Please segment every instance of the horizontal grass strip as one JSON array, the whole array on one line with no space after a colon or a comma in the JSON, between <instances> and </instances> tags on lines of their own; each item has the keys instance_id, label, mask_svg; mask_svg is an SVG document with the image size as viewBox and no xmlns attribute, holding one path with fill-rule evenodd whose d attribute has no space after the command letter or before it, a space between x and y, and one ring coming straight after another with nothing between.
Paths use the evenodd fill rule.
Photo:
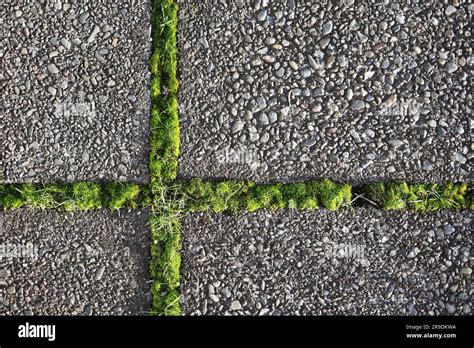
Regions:
<instances>
[{"instance_id":1,"label":"horizontal grass strip","mask_svg":"<svg viewBox=\"0 0 474 348\"><path fill-rule=\"evenodd\" d=\"M0 209L5 210L25 207L47 209L55 209L67 211L80 210L91 210L105 208L113 209L128 208L138 208L148 206L151 200L148 186L126 183L108 183L102 184L96 183L80 182L72 184L4 184L0 185Z\"/></svg>"}]
</instances>

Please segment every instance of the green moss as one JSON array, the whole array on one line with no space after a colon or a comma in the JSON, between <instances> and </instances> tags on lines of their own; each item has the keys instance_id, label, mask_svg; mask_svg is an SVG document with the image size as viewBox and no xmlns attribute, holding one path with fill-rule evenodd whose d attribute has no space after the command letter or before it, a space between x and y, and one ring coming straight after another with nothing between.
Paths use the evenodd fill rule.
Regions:
<instances>
[{"instance_id":1,"label":"green moss","mask_svg":"<svg viewBox=\"0 0 474 348\"><path fill-rule=\"evenodd\" d=\"M151 81L151 96L152 98L156 98L160 96L161 90L160 84L160 80L158 76L154 76Z\"/></svg>"},{"instance_id":2,"label":"green moss","mask_svg":"<svg viewBox=\"0 0 474 348\"><path fill-rule=\"evenodd\" d=\"M181 256L180 258L180 220L182 204L176 194L176 187L165 185L157 181L152 184L152 190L154 197L153 211L151 221L152 238L150 271L153 277L153 282L151 290L153 295L153 305L152 314L176 315L180 314L179 292Z\"/></svg>"},{"instance_id":3,"label":"green moss","mask_svg":"<svg viewBox=\"0 0 474 348\"><path fill-rule=\"evenodd\" d=\"M325 208L331 210L336 210L340 208L345 205L350 205L351 201L351 186L346 184L340 185L336 184L327 179L322 181L313 183L312 188L313 192L317 193L320 199L321 205Z\"/></svg>"},{"instance_id":4,"label":"green moss","mask_svg":"<svg viewBox=\"0 0 474 348\"><path fill-rule=\"evenodd\" d=\"M232 211L243 210L254 211L258 209L269 209L273 210L285 208L302 209L319 209L319 201L324 202L324 208L335 210L351 203L351 186L336 184L329 181L288 184L277 183L273 184L256 184L252 182L223 181L218 183L199 179L194 179L188 182L180 183L179 191L185 203L185 210L190 212L201 211L210 211L218 213L225 211Z\"/></svg>"},{"instance_id":5,"label":"green moss","mask_svg":"<svg viewBox=\"0 0 474 348\"><path fill-rule=\"evenodd\" d=\"M287 202L288 208L295 209L301 207L308 197L307 185L303 184L288 184L283 187L282 193L284 198Z\"/></svg>"},{"instance_id":6,"label":"green moss","mask_svg":"<svg viewBox=\"0 0 474 348\"><path fill-rule=\"evenodd\" d=\"M444 185L432 184L410 184L403 182L394 182L390 183L378 183L369 185L364 189L369 198L385 209L390 210L396 210L408 208L420 211L434 211L442 209L456 209L469 208L468 187L467 183L448 183Z\"/></svg>"},{"instance_id":7,"label":"green moss","mask_svg":"<svg viewBox=\"0 0 474 348\"><path fill-rule=\"evenodd\" d=\"M96 183L89 183L84 182L80 183L73 184L73 200L66 202L65 207L66 210L78 209L83 210L89 210L102 208L102 190L100 185Z\"/></svg>"},{"instance_id":8,"label":"green moss","mask_svg":"<svg viewBox=\"0 0 474 348\"><path fill-rule=\"evenodd\" d=\"M152 84L152 105L150 125L151 131L150 169L151 191L153 198L153 215L151 220L152 236L152 244L151 251L152 259L150 268L153 279L151 291L153 295L153 314L174 315L179 315L181 311L179 299L180 233L179 213L181 205L177 187L173 185L177 171L180 138L177 95L178 83L176 74L177 62L177 50L176 39L178 6L176 0L152 0L152 34L154 51L151 58ZM212 202L217 208L218 202Z\"/></svg>"},{"instance_id":9,"label":"green moss","mask_svg":"<svg viewBox=\"0 0 474 348\"><path fill-rule=\"evenodd\" d=\"M67 198L68 194L68 190L67 186L59 185L36 185L29 183L14 185L13 184L7 185L2 185L2 191L0 195L0 207L3 209L14 209L28 206L31 207L44 209L49 208L58 208Z\"/></svg>"},{"instance_id":10,"label":"green moss","mask_svg":"<svg viewBox=\"0 0 474 348\"><path fill-rule=\"evenodd\" d=\"M250 197L252 209L248 210L255 210L258 204L258 209L264 209L262 208L272 209L276 209L283 208L287 205L283 197L282 188L282 183L276 184L270 184L256 185L254 186Z\"/></svg>"},{"instance_id":11,"label":"green moss","mask_svg":"<svg viewBox=\"0 0 474 348\"><path fill-rule=\"evenodd\" d=\"M138 208L138 197L140 193L140 186L136 184L111 183L104 186L104 192L104 196L103 196L105 204L108 208L114 209L118 209L123 207Z\"/></svg>"}]
</instances>

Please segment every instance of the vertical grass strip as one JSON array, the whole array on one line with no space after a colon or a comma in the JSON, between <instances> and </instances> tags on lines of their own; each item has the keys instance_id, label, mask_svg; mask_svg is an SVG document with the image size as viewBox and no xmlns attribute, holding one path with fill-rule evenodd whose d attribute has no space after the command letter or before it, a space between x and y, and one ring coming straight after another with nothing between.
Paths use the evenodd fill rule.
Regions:
<instances>
[{"instance_id":1,"label":"vertical grass strip","mask_svg":"<svg viewBox=\"0 0 474 348\"><path fill-rule=\"evenodd\" d=\"M181 315L179 288L180 280L180 223L181 205L179 200L171 193L176 191L173 185L176 178L179 152L179 126L177 92L179 87L176 73L177 65L177 20L178 6L176 0L152 0L152 28L153 50L151 61L151 69L152 73L151 90L152 104L150 125L151 135L150 168L151 190L153 197L151 223L152 238L150 271L152 278L152 286L151 290L153 298L152 314L159 315Z\"/></svg>"}]
</instances>

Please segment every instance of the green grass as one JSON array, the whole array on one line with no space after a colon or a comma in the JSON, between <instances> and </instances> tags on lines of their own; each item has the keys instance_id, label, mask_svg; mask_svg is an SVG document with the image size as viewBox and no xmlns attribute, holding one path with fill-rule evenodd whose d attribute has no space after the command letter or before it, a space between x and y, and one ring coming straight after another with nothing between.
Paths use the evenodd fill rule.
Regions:
<instances>
[{"instance_id":1,"label":"green grass","mask_svg":"<svg viewBox=\"0 0 474 348\"><path fill-rule=\"evenodd\" d=\"M151 225L152 237L150 270L153 277L153 281L151 290L153 298L152 314L159 315L179 315L181 312L179 291L180 279L180 266L181 262L180 251L181 244L180 235L180 218L183 206L182 202L176 194L176 188L170 185L163 185L156 181L152 186L154 197L152 208Z\"/></svg>"},{"instance_id":2,"label":"green grass","mask_svg":"<svg viewBox=\"0 0 474 348\"><path fill-rule=\"evenodd\" d=\"M102 184L81 182L72 184L33 184L29 183L21 184L12 184L0 185L0 208L3 210L27 207L46 209L55 209L68 211L77 210L91 210L105 208L115 209L126 208L136 208L148 206L151 200L149 193L149 189L145 186L136 184L112 183Z\"/></svg>"},{"instance_id":3,"label":"green grass","mask_svg":"<svg viewBox=\"0 0 474 348\"><path fill-rule=\"evenodd\" d=\"M180 219L183 213L202 211L221 213L225 211L254 211L260 209L317 209L322 208L333 210L351 206L352 186L348 184L340 184L325 180L286 184L260 184L230 180L219 182L204 181L197 179L186 182L176 182L180 137L177 93L179 86L177 75L177 49L176 40L178 4L176 0L152 0L152 26L153 50L150 60L152 77L150 87L152 103L150 115L150 186L116 183L89 183L38 185L28 184L0 185L0 209L12 209L27 207L62 209L67 211L76 210L134 208L151 206L152 212L150 223L152 237L150 269L152 280L151 291L153 296L152 315L181 315L179 286L180 282L181 249ZM413 209L419 211L433 211L443 209L474 209L473 190L463 183L440 185L432 184L378 183L366 186L363 190L363 196L384 209Z\"/></svg>"},{"instance_id":4,"label":"green grass","mask_svg":"<svg viewBox=\"0 0 474 348\"><path fill-rule=\"evenodd\" d=\"M179 153L179 125L177 96L178 82L176 73L177 63L177 55L176 38L178 5L175 0L153 0L153 10L152 33L154 50L151 59L152 82L151 87L152 105L150 125L151 133L150 172L152 180L160 179L164 183L175 179L177 170L177 160Z\"/></svg>"},{"instance_id":5,"label":"green grass","mask_svg":"<svg viewBox=\"0 0 474 348\"><path fill-rule=\"evenodd\" d=\"M173 185L176 178L180 140L177 97L178 83L176 74L177 62L177 50L176 39L178 6L176 0L152 0L152 25L153 51L151 59L151 66L152 76L151 89L152 105L150 123L151 136L150 143L150 166L151 192L153 196L151 224L152 238L150 271L152 279L151 291L153 296L152 315L177 315L181 313L179 288L180 280L180 225L181 203L176 194L176 189Z\"/></svg>"},{"instance_id":6,"label":"green grass","mask_svg":"<svg viewBox=\"0 0 474 348\"><path fill-rule=\"evenodd\" d=\"M369 185L364 189L368 198L384 209L391 210L408 209L412 209L423 212L428 211L434 211L444 209L473 209L472 191L468 189L467 183L448 183L443 185L433 184L410 184L403 182L394 182L392 183L377 183Z\"/></svg>"},{"instance_id":7,"label":"green grass","mask_svg":"<svg viewBox=\"0 0 474 348\"><path fill-rule=\"evenodd\" d=\"M225 211L237 211L241 210L254 211L258 209L269 209L273 210L285 208L298 209L316 209L320 207L335 210L351 203L351 186L344 184L336 184L328 180L289 184L278 183L274 184L256 184L252 182L225 181L221 182L206 182L199 179L195 179L188 182L179 182L179 190L185 205L185 211L193 212L200 211L207 211L219 213Z\"/></svg>"}]
</instances>

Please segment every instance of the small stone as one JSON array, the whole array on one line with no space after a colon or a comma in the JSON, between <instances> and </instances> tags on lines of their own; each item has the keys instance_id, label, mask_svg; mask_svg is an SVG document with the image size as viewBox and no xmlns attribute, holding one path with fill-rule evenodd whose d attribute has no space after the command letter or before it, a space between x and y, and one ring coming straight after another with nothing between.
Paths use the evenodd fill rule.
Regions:
<instances>
[{"instance_id":1,"label":"small stone","mask_svg":"<svg viewBox=\"0 0 474 348\"><path fill-rule=\"evenodd\" d=\"M243 8L244 6L244 0L235 0L235 5L236 3L237 8Z\"/></svg>"},{"instance_id":2,"label":"small stone","mask_svg":"<svg viewBox=\"0 0 474 348\"><path fill-rule=\"evenodd\" d=\"M451 224L447 224L444 229L444 232L447 234L451 234L455 232L455 229Z\"/></svg>"},{"instance_id":3,"label":"small stone","mask_svg":"<svg viewBox=\"0 0 474 348\"><path fill-rule=\"evenodd\" d=\"M270 46L276 43L276 40L272 37L267 37L265 40L265 44Z\"/></svg>"},{"instance_id":4,"label":"small stone","mask_svg":"<svg viewBox=\"0 0 474 348\"><path fill-rule=\"evenodd\" d=\"M393 95L388 96L382 104L381 103L382 108L384 108L386 109L391 107L397 100L397 95L395 94L391 94Z\"/></svg>"},{"instance_id":5,"label":"small stone","mask_svg":"<svg viewBox=\"0 0 474 348\"><path fill-rule=\"evenodd\" d=\"M350 132L350 134L356 142L361 142L361 140L360 136L356 130L354 129L350 129L349 134Z\"/></svg>"},{"instance_id":6,"label":"small stone","mask_svg":"<svg viewBox=\"0 0 474 348\"><path fill-rule=\"evenodd\" d=\"M269 121L268 117L266 113L262 113L260 116L259 120L262 125L264 126L269 125L270 122Z\"/></svg>"},{"instance_id":7,"label":"small stone","mask_svg":"<svg viewBox=\"0 0 474 348\"><path fill-rule=\"evenodd\" d=\"M453 61L449 61L451 62L448 62L447 67L447 71L448 73L452 73L456 71L458 68L457 62Z\"/></svg>"},{"instance_id":8,"label":"small stone","mask_svg":"<svg viewBox=\"0 0 474 348\"><path fill-rule=\"evenodd\" d=\"M298 64L296 62L292 61L289 62L290 68L291 66L294 70L298 70L299 68Z\"/></svg>"},{"instance_id":9,"label":"small stone","mask_svg":"<svg viewBox=\"0 0 474 348\"><path fill-rule=\"evenodd\" d=\"M49 89L47 89L49 93L53 96L55 96L57 92L56 88L55 88L51 86L49 87L47 88Z\"/></svg>"},{"instance_id":10,"label":"small stone","mask_svg":"<svg viewBox=\"0 0 474 348\"><path fill-rule=\"evenodd\" d=\"M407 256L409 258L415 258L418 254L420 251L421 250L417 247L415 247L411 250L410 250Z\"/></svg>"},{"instance_id":11,"label":"small stone","mask_svg":"<svg viewBox=\"0 0 474 348\"><path fill-rule=\"evenodd\" d=\"M305 68L301 70L301 75L303 78L307 78L311 76L311 71L307 68Z\"/></svg>"},{"instance_id":12,"label":"small stone","mask_svg":"<svg viewBox=\"0 0 474 348\"><path fill-rule=\"evenodd\" d=\"M232 301L230 308L232 310L241 310L242 308L241 303L237 300L233 300L235 301Z\"/></svg>"},{"instance_id":13,"label":"small stone","mask_svg":"<svg viewBox=\"0 0 474 348\"><path fill-rule=\"evenodd\" d=\"M448 303L446 306L447 313L451 315L455 313L456 309L456 308L452 303Z\"/></svg>"},{"instance_id":14,"label":"small stone","mask_svg":"<svg viewBox=\"0 0 474 348\"><path fill-rule=\"evenodd\" d=\"M403 145L403 141L402 141L398 139L392 139L387 142L392 146L392 147L397 148L402 146Z\"/></svg>"},{"instance_id":15,"label":"small stone","mask_svg":"<svg viewBox=\"0 0 474 348\"><path fill-rule=\"evenodd\" d=\"M79 22L82 24L84 24L89 16L89 13L87 12L83 12L79 17Z\"/></svg>"},{"instance_id":16,"label":"small stone","mask_svg":"<svg viewBox=\"0 0 474 348\"><path fill-rule=\"evenodd\" d=\"M364 101L360 100L355 100L351 102L351 109L354 111L358 111L364 109L365 105Z\"/></svg>"},{"instance_id":17,"label":"small stone","mask_svg":"<svg viewBox=\"0 0 474 348\"><path fill-rule=\"evenodd\" d=\"M216 303L219 302L219 297L214 294L210 294L209 297L212 301Z\"/></svg>"},{"instance_id":18,"label":"small stone","mask_svg":"<svg viewBox=\"0 0 474 348\"><path fill-rule=\"evenodd\" d=\"M56 64L48 64L47 68L48 70L51 74L55 74L59 73L59 69L54 65Z\"/></svg>"},{"instance_id":19,"label":"small stone","mask_svg":"<svg viewBox=\"0 0 474 348\"><path fill-rule=\"evenodd\" d=\"M98 54L103 55L104 55L108 54L109 50L106 48L102 48L98 50Z\"/></svg>"},{"instance_id":20,"label":"small stone","mask_svg":"<svg viewBox=\"0 0 474 348\"><path fill-rule=\"evenodd\" d=\"M456 12L456 8L454 6L450 5L446 8L445 13L448 17L449 16Z\"/></svg>"},{"instance_id":21,"label":"small stone","mask_svg":"<svg viewBox=\"0 0 474 348\"><path fill-rule=\"evenodd\" d=\"M466 314L467 315L471 313L471 309L470 305L466 303L466 304L463 305L463 314Z\"/></svg>"},{"instance_id":22,"label":"small stone","mask_svg":"<svg viewBox=\"0 0 474 348\"><path fill-rule=\"evenodd\" d=\"M326 35L332 32L333 27L333 23L332 20L331 20L324 23L322 29L322 35Z\"/></svg>"},{"instance_id":23,"label":"small stone","mask_svg":"<svg viewBox=\"0 0 474 348\"><path fill-rule=\"evenodd\" d=\"M308 60L311 67L313 69L316 71L320 68L320 67L312 56L308 56Z\"/></svg>"},{"instance_id":24,"label":"small stone","mask_svg":"<svg viewBox=\"0 0 474 348\"><path fill-rule=\"evenodd\" d=\"M243 129L244 125L245 124L241 121L236 121L232 127L232 129L231 129L233 133L235 133L239 132Z\"/></svg>"},{"instance_id":25,"label":"small stone","mask_svg":"<svg viewBox=\"0 0 474 348\"><path fill-rule=\"evenodd\" d=\"M96 272L94 279L97 280L95 281L101 280L105 270L105 266L101 266Z\"/></svg>"},{"instance_id":26,"label":"small stone","mask_svg":"<svg viewBox=\"0 0 474 348\"><path fill-rule=\"evenodd\" d=\"M108 96L104 95L99 95L99 102L103 104L103 103L107 102L108 98Z\"/></svg>"},{"instance_id":27,"label":"small stone","mask_svg":"<svg viewBox=\"0 0 474 348\"><path fill-rule=\"evenodd\" d=\"M404 24L405 22L405 16L402 14L397 14L395 18L398 23L400 24Z\"/></svg>"},{"instance_id":28,"label":"small stone","mask_svg":"<svg viewBox=\"0 0 474 348\"><path fill-rule=\"evenodd\" d=\"M465 164L467 161L466 156L465 158L462 154L458 153L455 153L454 156L454 160L462 164Z\"/></svg>"},{"instance_id":29,"label":"small stone","mask_svg":"<svg viewBox=\"0 0 474 348\"><path fill-rule=\"evenodd\" d=\"M275 123L277 120L277 113L273 111L270 111L268 114L269 119L270 123Z\"/></svg>"},{"instance_id":30,"label":"small stone","mask_svg":"<svg viewBox=\"0 0 474 348\"><path fill-rule=\"evenodd\" d=\"M68 39L64 38L61 38L60 42L62 43L60 44L68 50L71 48L71 43Z\"/></svg>"},{"instance_id":31,"label":"small stone","mask_svg":"<svg viewBox=\"0 0 474 348\"><path fill-rule=\"evenodd\" d=\"M267 10L262 10L258 15L258 20L261 21L265 21L267 17Z\"/></svg>"},{"instance_id":32,"label":"small stone","mask_svg":"<svg viewBox=\"0 0 474 348\"><path fill-rule=\"evenodd\" d=\"M121 164L118 165L118 170L120 174L124 175L127 174L127 169L125 165Z\"/></svg>"},{"instance_id":33,"label":"small stone","mask_svg":"<svg viewBox=\"0 0 474 348\"><path fill-rule=\"evenodd\" d=\"M431 119L432 120L428 120L427 122L428 126L430 126L432 128L436 128L437 124L437 122L436 121Z\"/></svg>"},{"instance_id":34,"label":"small stone","mask_svg":"<svg viewBox=\"0 0 474 348\"><path fill-rule=\"evenodd\" d=\"M226 287L221 290L221 294L227 298L229 298L231 295L231 290L230 292L229 288Z\"/></svg>"},{"instance_id":35,"label":"small stone","mask_svg":"<svg viewBox=\"0 0 474 348\"><path fill-rule=\"evenodd\" d=\"M84 311L83 314L87 316L88 316L92 315L93 311L92 306L89 304L84 307Z\"/></svg>"},{"instance_id":36,"label":"small stone","mask_svg":"<svg viewBox=\"0 0 474 348\"><path fill-rule=\"evenodd\" d=\"M430 162L426 161L424 161L422 165L423 170L427 171L431 171L433 170L433 166Z\"/></svg>"},{"instance_id":37,"label":"small stone","mask_svg":"<svg viewBox=\"0 0 474 348\"><path fill-rule=\"evenodd\" d=\"M472 269L469 267L464 267L460 269L460 273L463 275L470 276L472 272Z\"/></svg>"},{"instance_id":38,"label":"small stone","mask_svg":"<svg viewBox=\"0 0 474 348\"><path fill-rule=\"evenodd\" d=\"M87 40L87 43L91 43L95 40L95 36L97 35L100 30L99 26L95 25L92 31Z\"/></svg>"}]
</instances>

